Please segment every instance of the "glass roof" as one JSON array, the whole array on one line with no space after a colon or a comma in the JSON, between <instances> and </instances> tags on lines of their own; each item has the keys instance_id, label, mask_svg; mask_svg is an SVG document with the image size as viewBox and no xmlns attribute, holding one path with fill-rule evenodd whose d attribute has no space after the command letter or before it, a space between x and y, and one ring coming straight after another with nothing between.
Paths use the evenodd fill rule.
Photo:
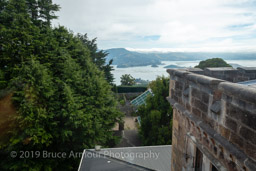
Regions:
<instances>
[{"instance_id":1,"label":"glass roof","mask_svg":"<svg viewBox=\"0 0 256 171\"><path fill-rule=\"evenodd\" d=\"M149 89L143 93L131 101L131 104L135 106L139 106L146 103L146 99L148 96L149 95L153 95L152 91L153 90Z\"/></svg>"}]
</instances>

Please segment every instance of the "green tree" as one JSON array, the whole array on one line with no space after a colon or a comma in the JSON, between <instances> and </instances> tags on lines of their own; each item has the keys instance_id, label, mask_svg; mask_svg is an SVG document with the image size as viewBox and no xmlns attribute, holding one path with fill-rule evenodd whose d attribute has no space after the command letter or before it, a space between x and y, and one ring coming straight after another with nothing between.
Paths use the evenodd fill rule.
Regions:
<instances>
[{"instance_id":1,"label":"green tree","mask_svg":"<svg viewBox=\"0 0 256 171\"><path fill-rule=\"evenodd\" d=\"M213 59L208 59L204 61L200 61L199 65L195 66L195 68L199 68L203 69L209 67L232 67L232 66L226 63L223 59L219 58L211 58Z\"/></svg>"},{"instance_id":2,"label":"green tree","mask_svg":"<svg viewBox=\"0 0 256 171\"><path fill-rule=\"evenodd\" d=\"M108 53L102 50L98 50L98 48L96 42L97 39L95 38L91 40L90 41L87 35L88 34L81 35L83 34L77 34L77 36L90 51L90 57L91 57L93 62L96 64L99 69L103 71L105 75L105 79L111 84L113 84L114 78L112 73L111 72L113 69L112 64L113 60L110 60L106 65L106 57L108 54Z\"/></svg>"},{"instance_id":3,"label":"green tree","mask_svg":"<svg viewBox=\"0 0 256 171\"><path fill-rule=\"evenodd\" d=\"M35 152L38 151L42 154L43 151L54 152L64 152L68 155L71 150L75 152L80 152L85 148L93 148L96 143L107 147L114 138L111 130L116 122L118 122L122 119L122 115L117 108L117 103L111 90L111 87L105 78L104 74L92 60L90 49L76 36L63 27L51 28L50 23L54 16L53 12L56 10L56 5L53 5L51 0L38 1L28 0L12 0L8 1L1 1L0 14L0 68L0 85L1 89L7 89L13 93L12 99L17 111L18 116L15 121L16 123L9 132L9 139L0 143L0 170L72 170L77 169L80 158L67 158L57 159L49 158L45 159L41 157L37 158L10 158L10 151L31 151ZM38 9L31 11L32 6L38 5Z\"/></svg>"},{"instance_id":4,"label":"green tree","mask_svg":"<svg viewBox=\"0 0 256 171\"><path fill-rule=\"evenodd\" d=\"M166 99L168 95L169 89L169 79L164 77L159 77L154 81L152 81L149 85L153 93L153 96L148 96L146 100L146 105L144 105L140 106L138 110L138 114L141 118L141 122L140 133L144 145L158 145L171 144L172 136L172 109L169 103Z\"/></svg>"},{"instance_id":5,"label":"green tree","mask_svg":"<svg viewBox=\"0 0 256 171\"><path fill-rule=\"evenodd\" d=\"M38 6L39 16L43 24L46 24L46 26L50 26L51 22L52 19L56 19L58 17L55 14L55 12L59 10L59 6L57 5L52 3L52 0L38 0Z\"/></svg>"},{"instance_id":6,"label":"green tree","mask_svg":"<svg viewBox=\"0 0 256 171\"><path fill-rule=\"evenodd\" d=\"M135 78L134 78L129 74L125 74L121 76L121 85L130 86L135 85Z\"/></svg>"}]
</instances>

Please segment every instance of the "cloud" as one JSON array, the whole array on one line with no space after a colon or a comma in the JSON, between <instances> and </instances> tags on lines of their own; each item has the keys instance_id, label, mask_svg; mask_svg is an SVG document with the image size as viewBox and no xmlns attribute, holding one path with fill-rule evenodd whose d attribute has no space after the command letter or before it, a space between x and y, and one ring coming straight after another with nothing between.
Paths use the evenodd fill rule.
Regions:
<instances>
[{"instance_id":1,"label":"cloud","mask_svg":"<svg viewBox=\"0 0 256 171\"><path fill-rule=\"evenodd\" d=\"M56 26L58 24L66 26L75 32L86 33L92 38L97 37L99 47L103 49L118 47L124 47L136 49L150 49L154 48L161 49L179 49L204 51L202 50L221 51L225 50L234 51L251 51L255 49L256 41L256 1L252 0L190 0L131 0L127 1L123 0L76 0L72 1L68 0L54 0L54 2L61 5L61 11L57 13L60 18L52 23Z\"/></svg>"}]
</instances>

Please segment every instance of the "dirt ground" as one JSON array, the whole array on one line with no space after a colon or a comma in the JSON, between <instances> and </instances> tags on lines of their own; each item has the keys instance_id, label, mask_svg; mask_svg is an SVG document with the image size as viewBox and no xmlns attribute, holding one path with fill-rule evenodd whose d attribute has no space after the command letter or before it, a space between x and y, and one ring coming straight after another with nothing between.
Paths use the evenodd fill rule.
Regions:
<instances>
[{"instance_id":1,"label":"dirt ground","mask_svg":"<svg viewBox=\"0 0 256 171\"><path fill-rule=\"evenodd\" d=\"M129 116L125 116L124 121L125 122L124 127L125 130L137 130L138 129L137 126L137 122L135 122L136 117Z\"/></svg>"},{"instance_id":2,"label":"dirt ground","mask_svg":"<svg viewBox=\"0 0 256 171\"><path fill-rule=\"evenodd\" d=\"M136 117L129 116L125 116L123 120L124 122L124 130L138 130L137 125L139 123L135 122ZM119 126L117 122L115 126L113 129L113 130L117 131L119 130Z\"/></svg>"}]
</instances>

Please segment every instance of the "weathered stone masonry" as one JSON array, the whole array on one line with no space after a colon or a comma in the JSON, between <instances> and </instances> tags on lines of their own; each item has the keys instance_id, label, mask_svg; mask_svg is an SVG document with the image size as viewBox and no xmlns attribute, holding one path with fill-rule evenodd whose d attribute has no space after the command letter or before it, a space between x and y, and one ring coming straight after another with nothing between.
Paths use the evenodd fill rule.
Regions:
<instances>
[{"instance_id":1,"label":"weathered stone masonry","mask_svg":"<svg viewBox=\"0 0 256 171\"><path fill-rule=\"evenodd\" d=\"M203 171L212 170L214 166L217 170L244 171L256 171L256 88L249 88L248 86L237 84L231 82L237 82L254 79L256 78L256 69L250 68L242 68L235 70L227 68L215 69L210 68L203 71L198 69L187 70L173 69L166 70L170 75L170 86L168 99L174 109L173 116L172 160L172 171L190 170L194 170L196 159L196 149L200 150L203 154Z\"/></svg>"}]
</instances>

